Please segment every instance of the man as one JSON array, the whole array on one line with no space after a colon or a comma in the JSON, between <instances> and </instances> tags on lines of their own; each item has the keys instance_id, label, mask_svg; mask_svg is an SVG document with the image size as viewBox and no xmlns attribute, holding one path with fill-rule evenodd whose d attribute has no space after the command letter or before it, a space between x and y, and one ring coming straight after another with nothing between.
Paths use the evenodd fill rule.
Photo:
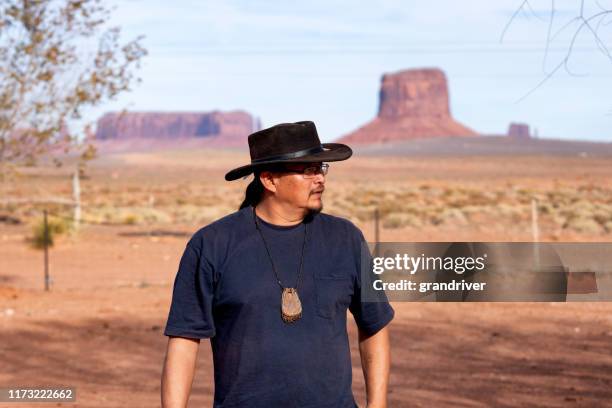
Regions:
<instances>
[{"instance_id":1,"label":"man","mask_svg":"<svg viewBox=\"0 0 612 408\"><path fill-rule=\"evenodd\" d=\"M209 225L197 232L188 243L175 280L173 298L165 333L169 338L162 379L162 404L165 408L186 406L193 378L200 338L211 338L215 384L214 407L316 407L343 408L356 406L351 389L351 361L346 324L347 308L351 311L359 329L359 346L366 385L368 408L385 407L390 361L387 324L392 320L394 312L386 300L375 302L361 302L361 249L364 238L360 231L349 221L321 213L327 162L346 160L352 155L351 148L341 144L320 144L314 122L297 122L264 129L249 136L251 163L231 171L224 176L228 182L254 173L254 179L248 187L240 210Z\"/></svg>"}]
</instances>

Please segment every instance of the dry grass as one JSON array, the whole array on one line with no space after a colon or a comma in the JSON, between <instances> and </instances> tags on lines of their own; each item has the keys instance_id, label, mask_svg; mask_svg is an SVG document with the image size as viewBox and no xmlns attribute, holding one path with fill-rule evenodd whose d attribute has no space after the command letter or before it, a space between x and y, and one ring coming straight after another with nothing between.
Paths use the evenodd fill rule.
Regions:
<instances>
[{"instance_id":1,"label":"dry grass","mask_svg":"<svg viewBox=\"0 0 612 408\"><path fill-rule=\"evenodd\" d=\"M478 157L467 160L463 158L447 158L443 161L424 158L391 158L363 157L332 165L324 197L325 211L349 218L367 230L373 219L375 208L379 211L382 228L394 231L394 238L412 239L414 231L436 236L447 236L449 230L469 231L476 238L481 235L502 237L513 230L523 237L529 237L531 225L531 201L537 200L540 227L543 239L605 239L612 234L612 185L605 176L612 166L607 159L578 160L573 157L504 157L505 161L515 164L500 167L498 158ZM223 152L204 162L197 161L204 153L184 152L167 153L131 154L98 160L91 165L90 177L82 182L84 219L94 223L157 226L183 225L192 228L206 224L236 209L241 200L248 179L226 184L222 179L226 170L244 162L244 154ZM50 175L43 172L21 177L19 182L3 187L9 197L70 196L70 178L56 173ZM41 206L9 204L0 210L27 221L39 215ZM50 212L70 216L70 211L64 206L47 206Z\"/></svg>"}]
</instances>

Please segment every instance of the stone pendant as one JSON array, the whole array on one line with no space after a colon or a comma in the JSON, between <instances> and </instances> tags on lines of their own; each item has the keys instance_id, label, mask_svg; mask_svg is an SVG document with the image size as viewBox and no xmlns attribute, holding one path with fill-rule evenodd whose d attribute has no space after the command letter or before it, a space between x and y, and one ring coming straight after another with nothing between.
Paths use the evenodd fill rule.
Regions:
<instances>
[{"instance_id":1,"label":"stone pendant","mask_svg":"<svg viewBox=\"0 0 612 408\"><path fill-rule=\"evenodd\" d=\"M300 300L298 294L297 289L293 288L283 288L282 297L282 301L281 312L283 321L287 323L291 323L301 318L302 314L302 308Z\"/></svg>"}]
</instances>

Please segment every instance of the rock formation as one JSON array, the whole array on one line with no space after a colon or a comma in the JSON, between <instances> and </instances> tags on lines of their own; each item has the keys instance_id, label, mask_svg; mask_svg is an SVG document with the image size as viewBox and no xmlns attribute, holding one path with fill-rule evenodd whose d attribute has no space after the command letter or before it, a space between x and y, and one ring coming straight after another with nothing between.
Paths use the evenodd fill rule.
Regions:
<instances>
[{"instance_id":1,"label":"rock formation","mask_svg":"<svg viewBox=\"0 0 612 408\"><path fill-rule=\"evenodd\" d=\"M383 75L379 98L379 106L378 115L375 119L339 140L343 143L367 143L390 142L423 137L476 136L476 132L454 120L450 113L447 81L444 72L438 69L413 69Z\"/></svg>"},{"instance_id":2,"label":"rock formation","mask_svg":"<svg viewBox=\"0 0 612 408\"><path fill-rule=\"evenodd\" d=\"M529 125L522 123L510 123L508 130L508 136L511 137L521 139L527 139L531 138Z\"/></svg>"},{"instance_id":3,"label":"rock formation","mask_svg":"<svg viewBox=\"0 0 612 408\"><path fill-rule=\"evenodd\" d=\"M114 140L118 141L138 139L168 139L199 138L222 139L227 142L238 141L245 144L247 136L254 131L258 130L258 122L249 113L242 111L222 112L214 111L205 113L193 112L145 112L107 113L98 120L95 139L102 141Z\"/></svg>"}]
</instances>

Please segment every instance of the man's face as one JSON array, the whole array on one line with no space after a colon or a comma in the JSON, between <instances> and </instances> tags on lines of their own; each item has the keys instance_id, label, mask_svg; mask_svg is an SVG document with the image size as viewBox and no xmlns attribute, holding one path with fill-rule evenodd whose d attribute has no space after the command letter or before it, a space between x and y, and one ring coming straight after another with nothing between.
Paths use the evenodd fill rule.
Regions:
<instances>
[{"instance_id":1,"label":"man's face","mask_svg":"<svg viewBox=\"0 0 612 408\"><path fill-rule=\"evenodd\" d=\"M291 206L305 209L309 211L319 212L323 209L322 197L324 189L325 177L321 170L322 162L315 162L313 163L285 164L281 170L273 175L277 180L275 197L280 201Z\"/></svg>"}]
</instances>

